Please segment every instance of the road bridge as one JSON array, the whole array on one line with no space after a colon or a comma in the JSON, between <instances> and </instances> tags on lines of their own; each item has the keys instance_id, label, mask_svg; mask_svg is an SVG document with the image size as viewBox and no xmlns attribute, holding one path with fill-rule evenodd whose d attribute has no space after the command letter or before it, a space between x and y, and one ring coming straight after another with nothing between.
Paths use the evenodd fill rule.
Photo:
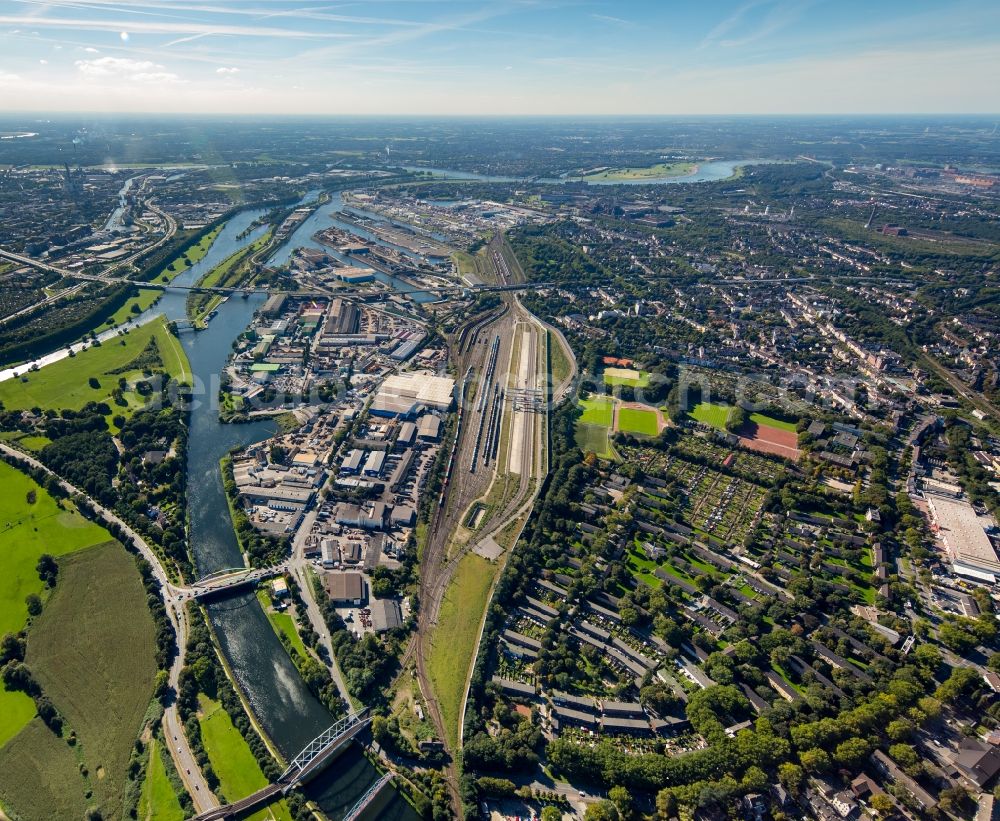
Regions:
<instances>
[{"instance_id":1,"label":"road bridge","mask_svg":"<svg viewBox=\"0 0 1000 821\"><path fill-rule=\"evenodd\" d=\"M277 780L253 794L233 803L208 810L194 817L194 821L210 821L236 817L248 811L272 802L319 774L336 756L347 743L367 727L371 721L364 711L352 712L334 724L306 746L293 760Z\"/></svg>"},{"instance_id":2,"label":"road bridge","mask_svg":"<svg viewBox=\"0 0 1000 821\"><path fill-rule=\"evenodd\" d=\"M264 568L235 568L219 571L204 577L183 588L177 588L178 592L186 594L195 599L202 599L214 596L224 591L233 591L251 585L255 585L260 581L266 578L284 573L288 568L290 562L286 561L280 564Z\"/></svg>"}]
</instances>

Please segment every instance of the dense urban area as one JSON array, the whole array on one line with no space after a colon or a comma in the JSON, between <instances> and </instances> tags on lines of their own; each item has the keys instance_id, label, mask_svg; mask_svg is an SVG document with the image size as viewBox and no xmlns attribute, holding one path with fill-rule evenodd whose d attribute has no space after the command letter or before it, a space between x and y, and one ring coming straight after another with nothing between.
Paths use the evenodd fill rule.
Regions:
<instances>
[{"instance_id":1,"label":"dense urban area","mask_svg":"<svg viewBox=\"0 0 1000 821\"><path fill-rule=\"evenodd\" d=\"M276 120L3 117L0 134L0 819L515 819L993 819L1000 790L1000 148L994 122L972 118L754 118L602 120Z\"/></svg>"}]
</instances>

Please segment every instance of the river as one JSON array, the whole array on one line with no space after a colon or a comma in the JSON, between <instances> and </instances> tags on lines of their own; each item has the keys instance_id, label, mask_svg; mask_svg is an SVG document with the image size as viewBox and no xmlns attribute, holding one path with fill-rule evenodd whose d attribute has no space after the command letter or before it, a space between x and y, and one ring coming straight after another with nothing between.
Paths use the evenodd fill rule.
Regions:
<instances>
[{"instance_id":1,"label":"river","mask_svg":"<svg viewBox=\"0 0 1000 821\"><path fill-rule=\"evenodd\" d=\"M749 160L716 160L697 163L697 171L690 175L666 177L622 180L604 180L567 177L550 178L540 177L520 177L487 175L441 168L409 166L403 166L404 170L419 172L429 172L439 179L466 180L507 183L531 183L546 184L585 183L589 185L655 185L706 182L723 180L732 177L740 167L753 164L765 164L767 160L747 159Z\"/></svg>"},{"instance_id":2,"label":"river","mask_svg":"<svg viewBox=\"0 0 1000 821\"><path fill-rule=\"evenodd\" d=\"M230 520L218 461L232 448L269 438L277 429L270 419L235 425L219 423L215 400L219 378L236 337L245 330L264 295L252 295L248 299L232 298L222 303L205 331L182 333L181 338L194 376L195 400L190 416L187 483L191 549L200 575L244 564ZM310 692L271 627L253 592L207 604L210 621L236 680L268 736L287 759L294 757L304 746L333 723L334 718ZM379 777L375 768L365 759L359 746L351 744L329 768L307 787L307 792L333 820L341 818ZM178 285L191 284L240 248L250 244L266 230L262 225L240 240L237 236L265 212L245 211L229 220L203 259L173 280ZM168 290L149 314L165 314L168 319L184 319L187 292ZM398 794L386 790L384 817L412 821L416 815ZM299 243L295 233L287 243ZM278 252L288 254L287 246Z\"/></svg>"},{"instance_id":3,"label":"river","mask_svg":"<svg viewBox=\"0 0 1000 821\"><path fill-rule=\"evenodd\" d=\"M337 227L401 252L415 261L420 258L404 249L381 240L370 232L337 219L336 214L345 210L340 192L333 192L330 201L320 206L298 226L283 246L269 258L268 264L277 267L287 263L293 250L301 247L322 251L342 264L358 267L368 267L364 261L338 252L314 239L313 234L330 227ZM418 305L436 301L438 297L426 291L414 290L412 284L380 271L375 271L374 279L405 293L406 297ZM303 199L301 204L315 203L320 191L311 191ZM352 208L356 213L376 219L380 219L377 215Z\"/></svg>"}]
</instances>

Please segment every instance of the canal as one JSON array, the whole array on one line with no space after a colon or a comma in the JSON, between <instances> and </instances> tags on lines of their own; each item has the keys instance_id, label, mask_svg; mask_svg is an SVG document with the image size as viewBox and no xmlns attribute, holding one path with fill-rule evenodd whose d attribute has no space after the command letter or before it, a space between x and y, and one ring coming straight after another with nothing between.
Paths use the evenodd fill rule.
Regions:
<instances>
[{"instance_id":1,"label":"canal","mask_svg":"<svg viewBox=\"0 0 1000 821\"><path fill-rule=\"evenodd\" d=\"M221 374L236 338L245 330L264 296L254 294L247 299L231 298L221 304L206 330L180 335L192 369L195 395L189 422L187 493L190 522L190 545L199 576L244 563L235 537L224 492L219 461L232 447L249 445L273 435L276 429L271 420L232 425L219 423L216 398ZM287 760L334 722L334 718L309 691L272 628L253 592L207 605L209 619L235 677L261 726ZM334 821L341 818L380 776L354 743L319 777L308 785L307 792ZM263 211L244 211L228 221L203 259L173 280L178 285L190 285L222 261L263 234L263 226L239 237ZM186 319L185 291L167 291L150 311L176 321ZM379 817L414 821L416 814L398 794L387 790ZM278 253L289 254L306 226L301 226Z\"/></svg>"}]
</instances>

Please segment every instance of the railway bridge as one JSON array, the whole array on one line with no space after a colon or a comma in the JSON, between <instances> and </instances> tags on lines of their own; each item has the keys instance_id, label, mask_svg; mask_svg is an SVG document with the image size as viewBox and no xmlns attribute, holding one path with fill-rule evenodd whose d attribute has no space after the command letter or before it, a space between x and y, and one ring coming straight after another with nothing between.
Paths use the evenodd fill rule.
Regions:
<instances>
[{"instance_id":1,"label":"railway bridge","mask_svg":"<svg viewBox=\"0 0 1000 821\"><path fill-rule=\"evenodd\" d=\"M208 810L194 817L194 821L210 821L232 818L272 802L313 778L329 765L346 744L370 724L371 718L362 712L353 712L341 719L308 744L293 760L275 782L238 801ZM375 791L369 790L359 803L362 810L374 797ZM391 776L384 776L378 783L380 789ZM354 812L361 813L356 804Z\"/></svg>"}]
</instances>

